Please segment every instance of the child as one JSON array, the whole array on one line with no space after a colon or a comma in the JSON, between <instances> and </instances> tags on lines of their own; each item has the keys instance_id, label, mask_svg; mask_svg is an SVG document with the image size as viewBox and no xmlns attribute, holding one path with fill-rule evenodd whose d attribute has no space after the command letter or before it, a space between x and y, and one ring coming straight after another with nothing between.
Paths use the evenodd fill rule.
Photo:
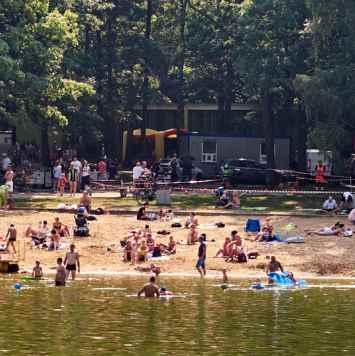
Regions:
<instances>
[{"instance_id":1,"label":"child","mask_svg":"<svg viewBox=\"0 0 355 356\"><path fill-rule=\"evenodd\" d=\"M223 277L223 283L228 283L227 269L225 268L222 269Z\"/></svg>"},{"instance_id":2,"label":"child","mask_svg":"<svg viewBox=\"0 0 355 356\"><path fill-rule=\"evenodd\" d=\"M58 258L57 261L57 266L55 278L55 285L58 286L65 286L66 276L66 271L64 266L62 262L63 262L62 258Z\"/></svg>"},{"instance_id":3,"label":"child","mask_svg":"<svg viewBox=\"0 0 355 356\"><path fill-rule=\"evenodd\" d=\"M33 269L32 273L32 277L34 277L36 279L41 279L43 277L43 273L42 268L39 261L36 261L35 267Z\"/></svg>"},{"instance_id":4,"label":"child","mask_svg":"<svg viewBox=\"0 0 355 356\"><path fill-rule=\"evenodd\" d=\"M10 245L11 245L14 253L16 254L15 244L14 244L16 240L17 236L17 230L16 230L14 225L12 223L7 231L6 238L8 238L7 244L6 247L7 252L8 250Z\"/></svg>"},{"instance_id":5,"label":"child","mask_svg":"<svg viewBox=\"0 0 355 356\"><path fill-rule=\"evenodd\" d=\"M61 197L62 196L63 196L66 184L67 184L67 177L66 179L65 173L61 173L61 174L58 180L58 191Z\"/></svg>"}]
</instances>

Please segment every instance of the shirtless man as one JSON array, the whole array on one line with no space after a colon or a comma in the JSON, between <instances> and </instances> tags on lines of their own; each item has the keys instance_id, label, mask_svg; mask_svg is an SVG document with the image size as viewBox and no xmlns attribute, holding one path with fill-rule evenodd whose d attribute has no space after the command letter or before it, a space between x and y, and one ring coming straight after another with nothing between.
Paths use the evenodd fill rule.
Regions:
<instances>
[{"instance_id":1,"label":"shirtless man","mask_svg":"<svg viewBox=\"0 0 355 356\"><path fill-rule=\"evenodd\" d=\"M66 271L64 266L62 262L63 262L62 258L58 258L57 261L57 266L55 278L55 285L58 286L65 286L66 280Z\"/></svg>"},{"instance_id":2,"label":"shirtless man","mask_svg":"<svg viewBox=\"0 0 355 356\"><path fill-rule=\"evenodd\" d=\"M160 293L159 288L155 283L156 280L155 277L151 277L149 283L145 285L144 286L138 293L138 297L140 297L143 293L147 299L148 298L160 297Z\"/></svg>"},{"instance_id":3,"label":"shirtless man","mask_svg":"<svg viewBox=\"0 0 355 356\"><path fill-rule=\"evenodd\" d=\"M187 240L187 245L191 245L195 244L198 239L198 232L196 228L196 225L191 225L190 230L188 233Z\"/></svg>"},{"instance_id":4,"label":"shirtless man","mask_svg":"<svg viewBox=\"0 0 355 356\"><path fill-rule=\"evenodd\" d=\"M70 247L70 251L66 253L64 264L66 267L66 279L68 279L71 273L72 279L73 280L74 280L76 275L76 271L77 269L79 274L80 272L80 266L79 255L75 250L75 245L71 243Z\"/></svg>"},{"instance_id":5,"label":"shirtless man","mask_svg":"<svg viewBox=\"0 0 355 356\"><path fill-rule=\"evenodd\" d=\"M267 274L268 274L272 272L276 272L279 271L284 272L284 270L280 262L276 260L275 256L272 256L271 259L270 263L268 264L267 271L266 270Z\"/></svg>"},{"instance_id":6,"label":"shirtless man","mask_svg":"<svg viewBox=\"0 0 355 356\"><path fill-rule=\"evenodd\" d=\"M12 248L14 253L16 254L15 241L16 243L17 235L17 231L14 225L12 224L11 224L7 232L6 237L8 239L7 241L6 250L8 251L10 244Z\"/></svg>"},{"instance_id":7,"label":"shirtless man","mask_svg":"<svg viewBox=\"0 0 355 356\"><path fill-rule=\"evenodd\" d=\"M43 273L42 268L39 261L36 261L35 267L33 269L32 273L32 277L36 279L41 279L43 277Z\"/></svg>"}]
</instances>

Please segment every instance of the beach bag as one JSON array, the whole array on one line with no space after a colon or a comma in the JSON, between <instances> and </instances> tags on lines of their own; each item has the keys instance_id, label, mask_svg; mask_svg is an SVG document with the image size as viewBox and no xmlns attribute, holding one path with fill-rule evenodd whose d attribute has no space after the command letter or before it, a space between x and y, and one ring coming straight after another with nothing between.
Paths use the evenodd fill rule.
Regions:
<instances>
[{"instance_id":1,"label":"beach bag","mask_svg":"<svg viewBox=\"0 0 355 356\"><path fill-rule=\"evenodd\" d=\"M170 226L173 228L178 228L182 227L181 223L177 222L174 223Z\"/></svg>"},{"instance_id":2,"label":"beach bag","mask_svg":"<svg viewBox=\"0 0 355 356\"><path fill-rule=\"evenodd\" d=\"M237 262L240 263L247 263L247 257L245 253L243 252L242 252L238 254L237 258Z\"/></svg>"},{"instance_id":3,"label":"beach bag","mask_svg":"<svg viewBox=\"0 0 355 356\"><path fill-rule=\"evenodd\" d=\"M346 237L352 237L353 233L352 229L348 229L350 228L346 229L343 233L343 236Z\"/></svg>"},{"instance_id":4,"label":"beach bag","mask_svg":"<svg viewBox=\"0 0 355 356\"><path fill-rule=\"evenodd\" d=\"M261 228L260 221L256 219L248 219L246 223L245 231L248 232L252 233L256 233L260 232Z\"/></svg>"},{"instance_id":5,"label":"beach bag","mask_svg":"<svg viewBox=\"0 0 355 356\"><path fill-rule=\"evenodd\" d=\"M215 225L219 228L224 228L225 226L226 225L222 222L217 222Z\"/></svg>"},{"instance_id":6,"label":"beach bag","mask_svg":"<svg viewBox=\"0 0 355 356\"><path fill-rule=\"evenodd\" d=\"M97 219L95 216L91 215L90 215L85 218L89 221L96 221Z\"/></svg>"},{"instance_id":7,"label":"beach bag","mask_svg":"<svg viewBox=\"0 0 355 356\"><path fill-rule=\"evenodd\" d=\"M93 211L91 212L96 215L101 215L105 214L105 212L103 208L98 208Z\"/></svg>"},{"instance_id":8,"label":"beach bag","mask_svg":"<svg viewBox=\"0 0 355 356\"><path fill-rule=\"evenodd\" d=\"M84 227L74 227L74 236L79 237L88 237L89 235L89 228L86 226L82 226Z\"/></svg>"}]
</instances>

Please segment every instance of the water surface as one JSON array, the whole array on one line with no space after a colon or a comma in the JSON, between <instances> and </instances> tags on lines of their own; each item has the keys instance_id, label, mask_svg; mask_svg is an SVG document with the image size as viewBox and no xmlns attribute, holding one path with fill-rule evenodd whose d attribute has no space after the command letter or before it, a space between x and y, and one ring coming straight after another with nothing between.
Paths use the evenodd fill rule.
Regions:
<instances>
[{"instance_id":1,"label":"water surface","mask_svg":"<svg viewBox=\"0 0 355 356\"><path fill-rule=\"evenodd\" d=\"M334 289L334 284L328 282L322 289L316 286L308 289L279 291L223 290L214 285L212 281L201 281L197 279L162 279L162 283L172 291L181 294L180 298L165 300L149 300L130 297L147 280L130 278L118 279L92 279L78 280L64 288L53 287L44 282L27 283L28 288L24 288L18 292L14 289L14 279L6 278L0 281L0 354L17 355L245 355L259 356L270 355L337 355L342 354L355 355L355 289L345 284ZM242 286L247 287L248 283L242 281Z\"/></svg>"}]
</instances>

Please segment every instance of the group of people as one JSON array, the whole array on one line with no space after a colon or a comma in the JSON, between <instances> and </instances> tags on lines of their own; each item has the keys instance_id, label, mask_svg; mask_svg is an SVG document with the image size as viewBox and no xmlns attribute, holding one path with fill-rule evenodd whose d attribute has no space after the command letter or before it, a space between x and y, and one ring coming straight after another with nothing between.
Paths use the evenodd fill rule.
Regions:
<instances>
[{"instance_id":1,"label":"group of people","mask_svg":"<svg viewBox=\"0 0 355 356\"><path fill-rule=\"evenodd\" d=\"M75 245L71 243L69 250L66 254L64 260L60 256L57 260L56 272L54 280L56 286L65 286L67 279L71 277L74 281L76 276L76 272L80 273L80 264L79 253L75 249ZM43 270L41 266L40 261L36 261L35 265L32 271L32 278L39 279L43 278Z\"/></svg>"},{"instance_id":2,"label":"group of people","mask_svg":"<svg viewBox=\"0 0 355 356\"><path fill-rule=\"evenodd\" d=\"M133 230L125 239L120 242L123 247L123 262L129 262L132 264L136 264L140 262L145 262L152 258L159 258L165 255L171 255L176 254L177 244L172 235L169 236L169 240L167 244L164 244L158 239L157 234L152 233L150 226L146 225L144 229Z\"/></svg>"},{"instance_id":3,"label":"group of people","mask_svg":"<svg viewBox=\"0 0 355 356\"><path fill-rule=\"evenodd\" d=\"M327 212L329 213L342 214L348 214L348 220L353 224L355 224L355 200L353 194L350 192L344 192L341 196L339 205L337 202L332 196L330 196L323 202L322 209Z\"/></svg>"},{"instance_id":4,"label":"group of people","mask_svg":"<svg viewBox=\"0 0 355 356\"><path fill-rule=\"evenodd\" d=\"M51 227L49 226L47 221L40 221L37 230L30 225L25 232L25 237L30 238L33 246L36 247L49 250L49 251L58 250L62 239L70 236L69 227L60 221L59 217L55 217L54 221Z\"/></svg>"}]
</instances>

